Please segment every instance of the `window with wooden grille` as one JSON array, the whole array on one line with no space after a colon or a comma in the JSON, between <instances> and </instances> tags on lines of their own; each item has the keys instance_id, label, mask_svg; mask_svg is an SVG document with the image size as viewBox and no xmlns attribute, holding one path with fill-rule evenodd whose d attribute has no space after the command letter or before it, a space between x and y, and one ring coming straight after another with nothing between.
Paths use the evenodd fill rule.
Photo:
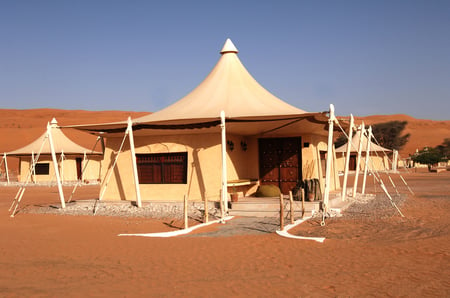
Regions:
<instances>
[{"instance_id":1,"label":"window with wooden grille","mask_svg":"<svg viewBox=\"0 0 450 298\"><path fill-rule=\"evenodd\" d=\"M38 175L49 175L49 163L39 163L35 164L35 174Z\"/></svg>"},{"instance_id":2,"label":"window with wooden grille","mask_svg":"<svg viewBox=\"0 0 450 298\"><path fill-rule=\"evenodd\" d=\"M166 153L144 154L136 154L139 182L141 184L187 184L187 152L179 152L177 153Z\"/></svg>"}]
</instances>

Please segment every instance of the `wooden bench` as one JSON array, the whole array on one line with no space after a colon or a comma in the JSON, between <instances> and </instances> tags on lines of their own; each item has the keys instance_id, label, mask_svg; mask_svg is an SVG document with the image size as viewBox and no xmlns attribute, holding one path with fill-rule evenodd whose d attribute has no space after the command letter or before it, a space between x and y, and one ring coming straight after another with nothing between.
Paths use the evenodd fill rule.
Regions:
<instances>
[{"instance_id":1,"label":"wooden bench","mask_svg":"<svg viewBox=\"0 0 450 298\"><path fill-rule=\"evenodd\" d=\"M247 179L243 179L231 180L227 181L228 191L230 193L237 193L239 197L242 197L246 195L254 185L259 185L259 180L257 179ZM230 192L230 188L231 188L231 192Z\"/></svg>"},{"instance_id":2,"label":"wooden bench","mask_svg":"<svg viewBox=\"0 0 450 298\"><path fill-rule=\"evenodd\" d=\"M228 188L229 187L231 187L244 186L258 184L259 182L259 180L257 179L239 179L237 180L233 180L227 181Z\"/></svg>"}]
</instances>

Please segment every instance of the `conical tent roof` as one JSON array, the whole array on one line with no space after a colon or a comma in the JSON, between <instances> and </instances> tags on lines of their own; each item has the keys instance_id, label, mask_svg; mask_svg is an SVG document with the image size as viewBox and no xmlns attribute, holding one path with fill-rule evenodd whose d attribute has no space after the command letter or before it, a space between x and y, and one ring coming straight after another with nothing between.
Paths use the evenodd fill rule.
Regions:
<instances>
[{"instance_id":1,"label":"conical tent roof","mask_svg":"<svg viewBox=\"0 0 450 298\"><path fill-rule=\"evenodd\" d=\"M79 145L74 142L67 137L61 130L58 126L55 117L50 123L52 131L52 138L54 145L55 149L55 153L74 154L84 154L85 152L88 154L100 154L100 152L91 152L92 150ZM19 149L5 153L8 155L30 155L33 153L38 154L42 146L41 154L51 154L50 144L48 140L46 140L47 136L47 131L41 135L41 136L31 143Z\"/></svg>"},{"instance_id":2,"label":"conical tent roof","mask_svg":"<svg viewBox=\"0 0 450 298\"><path fill-rule=\"evenodd\" d=\"M352 137L351 148L351 152L357 152L359 147L360 141L360 135L361 134L357 133ZM376 144L371 141L370 146L370 151L383 152L387 152L392 151L392 150L382 147ZM362 144L363 151L365 151L367 147L367 140L368 140L367 136L363 134L362 139L363 146ZM347 143L335 149L336 152L346 152L348 143Z\"/></svg>"},{"instance_id":3,"label":"conical tent roof","mask_svg":"<svg viewBox=\"0 0 450 298\"><path fill-rule=\"evenodd\" d=\"M220 52L221 57L207 77L191 92L173 104L157 112L133 120L133 130L140 130L137 135L193 133L192 128L198 128L217 127L220 123L220 112L224 111L227 123L227 132L245 135L259 135L276 130L280 134L298 134L303 132L327 135L326 128L328 120L325 112L319 113L308 113L285 102L272 94L263 87L254 79L241 62L238 56L238 50L228 38ZM111 134L123 132L127 126L127 121L111 123L68 126L76 129L85 130L95 134L107 133Z\"/></svg>"},{"instance_id":4,"label":"conical tent roof","mask_svg":"<svg viewBox=\"0 0 450 298\"><path fill-rule=\"evenodd\" d=\"M218 118L222 109L225 113L226 118L245 118L266 117L270 116L274 117L300 115L306 112L286 103L272 94L263 87L254 79L241 62L238 56L238 51L230 39L227 39L221 51L221 57L218 62L209 74L194 90L178 101L162 110L140 118L134 119L134 121L140 123L177 120L204 119Z\"/></svg>"}]
</instances>

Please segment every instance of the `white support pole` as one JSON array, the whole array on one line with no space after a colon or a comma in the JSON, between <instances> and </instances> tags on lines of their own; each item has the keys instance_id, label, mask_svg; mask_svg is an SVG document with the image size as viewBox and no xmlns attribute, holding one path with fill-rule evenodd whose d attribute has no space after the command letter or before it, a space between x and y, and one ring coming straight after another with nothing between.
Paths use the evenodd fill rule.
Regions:
<instances>
[{"instance_id":1,"label":"white support pole","mask_svg":"<svg viewBox=\"0 0 450 298\"><path fill-rule=\"evenodd\" d=\"M367 143L365 161L364 173L363 180L362 189L361 193L364 194L365 194L366 182L367 178L367 174L370 164L369 166L370 158L370 151L372 135L372 128L373 127L369 126L367 139Z\"/></svg>"},{"instance_id":2,"label":"white support pole","mask_svg":"<svg viewBox=\"0 0 450 298\"><path fill-rule=\"evenodd\" d=\"M337 164L336 151L335 144L333 144L332 147L332 156L333 154L332 163L332 175L334 183L334 189L340 189L340 181L337 169Z\"/></svg>"},{"instance_id":3,"label":"white support pole","mask_svg":"<svg viewBox=\"0 0 450 298\"><path fill-rule=\"evenodd\" d=\"M222 183L221 198L223 206L223 213L227 213L228 211L228 202L227 179L227 173L226 150L226 135L225 116L225 112L221 110L220 114L221 122L221 150L222 172ZM225 214L222 214L222 221L224 221Z\"/></svg>"},{"instance_id":4,"label":"white support pole","mask_svg":"<svg viewBox=\"0 0 450 298\"><path fill-rule=\"evenodd\" d=\"M36 173L34 165L35 165L35 160L34 151L32 151L32 158L30 167L32 167L32 174L31 172L32 178L32 182L35 183L36 183Z\"/></svg>"},{"instance_id":5,"label":"white support pole","mask_svg":"<svg viewBox=\"0 0 450 298\"><path fill-rule=\"evenodd\" d=\"M64 157L64 152L62 149L61 154L61 167L60 171L61 171L60 175L62 183L64 182L64 161L65 155Z\"/></svg>"},{"instance_id":6,"label":"white support pole","mask_svg":"<svg viewBox=\"0 0 450 298\"><path fill-rule=\"evenodd\" d=\"M59 172L55 149L52 136L52 125L51 127L49 123L47 126L47 133L49 141L51 152L52 159L57 182L58 189L61 203L61 206L64 210L65 206L65 200L60 177Z\"/></svg>"},{"instance_id":7,"label":"white support pole","mask_svg":"<svg viewBox=\"0 0 450 298\"><path fill-rule=\"evenodd\" d=\"M132 163L133 172L134 180L136 195L136 199L137 207L142 207L141 196L139 184L139 180L138 176L137 165L135 149L133 132L132 125L131 117L129 117L128 120L128 126L127 128L129 136L130 147Z\"/></svg>"},{"instance_id":8,"label":"white support pole","mask_svg":"<svg viewBox=\"0 0 450 298\"><path fill-rule=\"evenodd\" d=\"M328 212L328 207L330 187L331 167L332 160L333 156L333 150L332 152L333 144L333 137L334 123L336 120L334 110L334 105L330 104L329 118L328 123L329 127L328 132L328 144L327 149L326 168L325 183L324 194L324 198L323 202L324 206L323 208L324 210L324 214Z\"/></svg>"},{"instance_id":9,"label":"white support pole","mask_svg":"<svg viewBox=\"0 0 450 298\"><path fill-rule=\"evenodd\" d=\"M393 152L393 158L392 167L392 171L395 172L397 171L398 161L398 151L394 149Z\"/></svg>"},{"instance_id":10,"label":"white support pole","mask_svg":"<svg viewBox=\"0 0 450 298\"><path fill-rule=\"evenodd\" d=\"M9 176L9 172L8 168L7 159L6 153L4 153L3 160L4 158L5 169L7 181L8 186L10 182Z\"/></svg>"},{"instance_id":11,"label":"white support pole","mask_svg":"<svg viewBox=\"0 0 450 298\"><path fill-rule=\"evenodd\" d=\"M86 162L87 156L86 151L84 151L82 165L81 180L82 183L84 180L84 174L86 167L87 163Z\"/></svg>"},{"instance_id":12,"label":"white support pole","mask_svg":"<svg viewBox=\"0 0 450 298\"><path fill-rule=\"evenodd\" d=\"M350 116L350 126L348 136L347 148L345 160L343 183L341 197L342 201L346 201L347 184L348 180L349 164L351 154L352 140L353 135L354 119L352 113Z\"/></svg>"},{"instance_id":13,"label":"white support pole","mask_svg":"<svg viewBox=\"0 0 450 298\"><path fill-rule=\"evenodd\" d=\"M363 144L362 140L364 133L365 127L364 122L361 123L359 134L359 142L357 159L356 163L356 167L354 183L352 195L354 198L356 197L358 181L360 169L360 165L362 149Z\"/></svg>"},{"instance_id":14,"label":"white support pole","mask_svg":"<svg viewBox=\"0 0 450 298\"><path fill-rule=\"evenodd\" d=\"M105 154L105 144L103 136L98 136L99 139L101 143L102 153L102 160L100 162L99 167L98 180L99 182L103 182L102 179L103 161L105 159L103 158ZM105 174L106 176L106 173Z\"/></svg>"}]
</instances>

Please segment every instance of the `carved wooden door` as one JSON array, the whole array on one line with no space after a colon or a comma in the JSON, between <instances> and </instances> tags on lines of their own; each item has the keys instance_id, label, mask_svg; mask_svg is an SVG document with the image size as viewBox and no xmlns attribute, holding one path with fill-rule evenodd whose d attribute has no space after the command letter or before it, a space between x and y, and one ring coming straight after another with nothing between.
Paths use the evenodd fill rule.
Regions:
<instances>
[{"instance_id":1,"label":"carved wooden door","mask_svg":"<svg viewBox=\"0 0 450 298\"><path fill-rule=\"evenodd\" d=\"M296 137L294 138L271 138L259 139L259 155L260 177L261 184L272 184L279 187L283 194L286 194L296 186L297 182L302 180L301 155L301 137Z\"/></svg>"}]
</instances>

